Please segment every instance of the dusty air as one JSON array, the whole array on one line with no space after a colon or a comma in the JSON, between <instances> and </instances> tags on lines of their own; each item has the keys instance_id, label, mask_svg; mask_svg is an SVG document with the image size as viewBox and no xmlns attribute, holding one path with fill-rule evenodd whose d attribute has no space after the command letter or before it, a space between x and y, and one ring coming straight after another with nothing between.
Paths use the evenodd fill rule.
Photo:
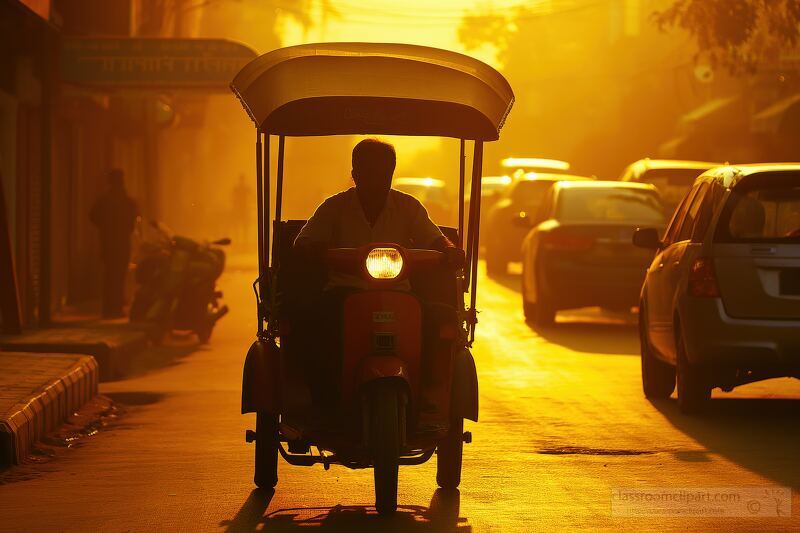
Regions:
<instances>
[{"instance_id":1,"label":"dusty air","mask_svg":"<svg viewBox=\"0 0 800 533\"><path fill-rule=\"evenodd\" d=\"M0 531L504 531L788 531L800 529L800 8L797 0L371 0L0 0Z\"/></svg>"}]
</instances>

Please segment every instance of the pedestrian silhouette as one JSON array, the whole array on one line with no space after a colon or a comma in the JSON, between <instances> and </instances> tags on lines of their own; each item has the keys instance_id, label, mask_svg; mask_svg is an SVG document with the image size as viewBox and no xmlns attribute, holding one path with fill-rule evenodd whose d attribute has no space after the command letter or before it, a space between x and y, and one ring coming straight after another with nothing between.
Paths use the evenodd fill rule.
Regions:
<instances>
[{"instance_id":1,"label":"pedestrian silhouette","mask_svg":"<svg viewBox=\"0 0 800 533\"><path fill-rule=\"evenodd\" d=\"M124 292L124 283L130 257L131 236L138 213L137 205L128 195L124 186L124 172L119 169L112 169L108 174L108 188L95 202L90 213L90 219L99 230L101 257L103 265L103 317L114 318L123 316Z\"/></svg>"}]
</instances>

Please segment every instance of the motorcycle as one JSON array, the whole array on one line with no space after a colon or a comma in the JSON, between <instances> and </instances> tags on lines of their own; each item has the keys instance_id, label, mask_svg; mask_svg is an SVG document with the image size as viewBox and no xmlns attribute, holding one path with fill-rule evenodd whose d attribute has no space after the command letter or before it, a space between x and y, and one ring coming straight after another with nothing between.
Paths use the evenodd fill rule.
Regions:
<instances>
[{"instance_id":1,"label":"motorcycle","mask_svg":"<svg viewBox=\"0 0 800 533\"><path fill-rule=\"evenodd\" d=\"M136 264L135 279L138 286L130 310L130 321L154 324L154 339L160 342L170 333L177 330L194 332L203 345L209 341L215 325L228 311L228 307L219 302L223 295L216 287L216 281L223 272L225 263L225 253L220 247L230 244L230 239L226 238L210 242L200 242L174 234L164 225L155 221L149 226L153 233L147 238L143 238L140 247L140 258Z\"/></svg>"}]
</instances>

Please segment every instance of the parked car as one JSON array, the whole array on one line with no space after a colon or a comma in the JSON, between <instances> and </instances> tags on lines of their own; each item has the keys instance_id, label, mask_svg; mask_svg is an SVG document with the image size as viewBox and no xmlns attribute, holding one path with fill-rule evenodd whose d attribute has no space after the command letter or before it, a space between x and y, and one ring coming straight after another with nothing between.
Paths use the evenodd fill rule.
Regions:
<instances>
[{"instance_id":1,"label":"parked car","mask_svg":"<svg viewBox=\"0 0 800 533\"><path fill-rule=\"evenodd\" d=\"M659 194L652 185L611 181L563 181L555 184L547 194L539 210L530 221L530 230L523 242L522 304L525 317L539 326L552 326L557 310L593 306L598 306L614 310L629 310L637 304L646 268L652 258L652 251L635 247L631 240L635 230L641 227L652 228L656 235L665 226L665 216Z\"/></svg>"},{"instance_id":2,"label":"parked car","mask_svg":"<svg viewBox=\"0 0 800 533\"><path fill-rule=\"evenodd\" d=\"M800 164L764 164L714 168L702 175L682 202L662 239L652 229L639 229L633 237L636 245L656 252L641 292L640 315L642 378L644 393L648 398L668 398L677 384L678 405L684 413L700 412L716 386L727 392L745 383L781 376L800 377L800 177Z\"/></svg>"},{"instance_id":3,"label":"parked car","mask_svg":"<svg viewBox=\"0 0 800 533\"><path fill-rule=\"evenodd\" d=\"M683 160L663 160L645 158L637 161L628 166L619 177L620 181L628 181L652 184L658 189L668 214L672 214L682 199L691 188L696 178L705 171L719 165L719 163Z\"/></svg>"},{"instance_id":4,"label":"parked car","mask_svg":"<svg viewBox=\"0 0 800 533\"><path fill-rule=\"evenodd\" d=\"M506 174L501 176L483 176L481 182L481 209L487 211L491 209L503 195L506 190L512 183L512 178ZM464 211L468 211L467 207Z\"/></svg>"},{"instance_id":5,"label":"parked car","mask_svg":"<svg viewBox=\"0 0 800 533\"><path fill-rule=\"evenodd\" d=\"M576 181L593 179L589 177L561 174L530 172L510 185L501 199L487 212L486 223L482 229L482 239L485 243L487 271L491 275L505 274L509 262L521 260L520 246L528 228L515 223L515 219L527 217L536 212L548 191L554 183L563 180Z\"/></svg>"},{"instance_id":6,"label":"parked car","mask_svg":"<svg viewBox=\"0 0 800 533\"><path fill-rule=\"evenodd\" d=\"M397 190L412 195L424 205L432 220L440 225L452 225L455 221L452 208L453 202L447 191L445 182L440 179L429 177L398 177L393 180L392 187Z\"/></svg>"}]
</instances>

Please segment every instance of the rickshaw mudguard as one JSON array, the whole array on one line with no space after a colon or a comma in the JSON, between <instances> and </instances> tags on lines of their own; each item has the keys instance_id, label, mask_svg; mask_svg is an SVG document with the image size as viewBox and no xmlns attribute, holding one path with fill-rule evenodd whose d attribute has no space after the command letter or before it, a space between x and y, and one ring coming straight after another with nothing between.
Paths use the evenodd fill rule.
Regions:
<instances>
[{"instance_id":1,"label":"rickshaw mudguard","mask_svg":"<svg viewBox=\"0 0 800 533\"><path fill-rule=\"evenodd\" d=\"M457 416L477 422L478 418L479 403L477 374L474 359L469 349L465 348L456 352L455 356L453 370L452 399L452 413Z\"/></svg>"},{"instance_id":2,"label":"rickshaw mudguard","mask_svg":"<svg viewBox=\"0 0 800 533\"><path fill-rule=\"evenodd\" d=\"M280 385L280 350L273 341L258 340L253 343L248 351L244 365L242 387L242 399L241 410L242 414L253 412L264 411L276 415L280 413L280 400L281 396Z\"/></svg>"},{"instance_id":3,"label":"rickshaw mudguard","mask_svg":"<svg viewBox=\"0 0 800 533\"><path fill-rule=\"evenodd\" d=\"M388 378L398 378L408 383L409 381L409 370L405 362L398 357L391 355L374 355L365 358L359 368L358 381L357 386L359 388L368 383L377 379Z\"/></svg>"}]
</instances>

